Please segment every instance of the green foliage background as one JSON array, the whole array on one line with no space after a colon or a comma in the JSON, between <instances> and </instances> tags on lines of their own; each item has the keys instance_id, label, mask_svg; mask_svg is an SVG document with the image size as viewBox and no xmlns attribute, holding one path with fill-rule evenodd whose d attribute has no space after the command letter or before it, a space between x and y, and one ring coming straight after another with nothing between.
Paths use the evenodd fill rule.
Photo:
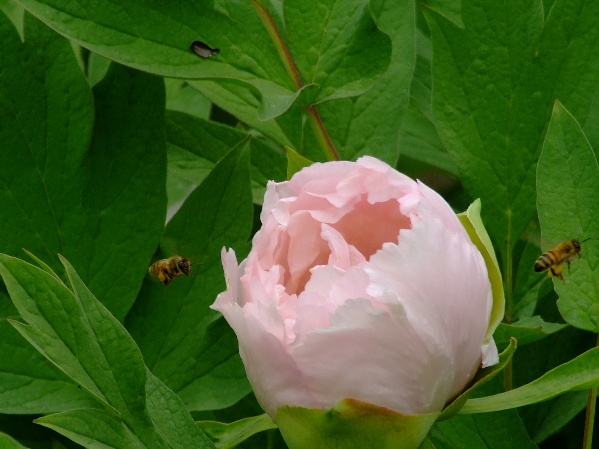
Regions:
<instances>
[{"instance_id":1,"label":"green foliage background","mask_svg":"<svg viewBox=\"0 0 599 449\"><path fill-rule=\"evenodd\" d=\"M459 212L480 197L483 219L500 261L506 297L506 316L494 336L502 351L515 336L519 345L507 372L475 391L480 397L501 393L509 385L513 392L467 401L462 413L434 425L428 444L440 449L581 447L586 389L599 384L599 353L593 349L599 329L599 172L595 148L599 148L599 2L580 0L463 0L418 2L373 0L262 1L281 36L269 35L256 0L166 1L0 0L0 253L0 270L6 286L0 290L0 448L118 447L131 448L287 447L253 397L238 354L236 338L219 314L207 308L225 287L220 260L221 247L233 247L241 258L249 251L267 181L287 178L287 146L295 151L291 165L301 163L297 154L314 161L326 161L321 128L314 127L312 111L317 110L329 139L342 160L371 154L432 186ZM536 257L564 239L587 238L581 259L574 261L564 284L532 271ZM185 255L195 262L192 276L172 283L167 289L145 276L151 261L175 254ZM221 49L218 56L202 60L188 49L196 39ZM45 272L14 258L26 259L22 247L47 264ZM276 39L284 41L303 84L299 86Z\"/></svg>"}]
</instances>

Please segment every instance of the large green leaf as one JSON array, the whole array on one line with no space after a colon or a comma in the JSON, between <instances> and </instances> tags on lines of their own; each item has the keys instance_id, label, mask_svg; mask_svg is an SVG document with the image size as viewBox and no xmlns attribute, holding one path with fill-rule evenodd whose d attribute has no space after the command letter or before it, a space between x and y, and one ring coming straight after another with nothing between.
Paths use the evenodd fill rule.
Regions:
<instances>
[{"instance_id":1,"label":"large green leaf","mask_svg":"<svg viewBox=\"0 0 599 449\"><path fill-rule=\"evenodd\" d=\"M165 214L164 178L165 174L164 113L164 94L161 80L114 65L101 83L96 86L93 99L88 85L76 62L69 44L29 16L26 25L27 41L21 45L13 28L3 19L0 26L7 46L0 61L0 108L3 117L0 126L0 199L4 205L0 212L0 244L5 252L13 255L22 254L21 248L28 248L60 273L62 269L55 254L60 253L71 259L95 293L118 318L123 318L133 302L143 277L140 267L146 265L159 239Z\"/></svg>"},{"instance_id":2,"label":"large green leaf","mask_svg":"<svg viewBox=\"0 0 599 449\"><path fill-rule=\"evenodd\" d=\"M0 245L5 253L23 255L22 248L27 248L45 260L59 273L65 272L57 257L59 252L72 258L98 296L121 319L133 302L142 280L146 265L159 239L164 215L164 153L162 88L158 79L115 67L104 85L100 85L95 91L97 121L93 141L90 146L94 124L94 100L90 89L74 57L70 44L29 16L26 21L27 42L21 43L14 28L0 14L0 35L7 46L0 57L0 198ZM2 400L0 406L3 412L34 413L58 411L75 406L82 406L90 400L59 371L45 361L5 322L0 325L0 338L5 352L14 356L0 358ZM17 315L16 310L5 309L0 315L4 318ZM132 205L145 204L142 210L135 210Z\"/></svg>"},{"instance_id":3,"label":"large green leaf","mask_svg":"<svg viewBox=\"0 0 599 449\"><path fill-rule=\"evenodd\" d=\"M599 204L596 199L599 188L599 168L596 157L577 121L558 101L554 109L538 166L537 192L538 196L538 211L544 244L543 249L547 251L561 241L599 235L599 225L597 221L599 214ZM573 326L594 332L599 332L599 256L597 239L583 243L583 256L581 260L573 259L572 270L564 269L565 283L554 277L554 288L559 296L558 307L565 320Z\"/></svg>"},{"instance_id":4,"label":"large green leaf","mask_svg":"<svg viewBox=\"0 0 599 449\"><path fill-rule=\"evenodd\" d=\"M433 111L441 139L455 158L464 185L472 197L480 197L485 205L483 217L488 224L491 237L500 249L504 265L504 274L511 290L512 251L515 244L535 213L535 168L554 98L559 98L584 124L597 116L595 102L599 77L599 29L595 26L599 17L599 3L580 0L557 0L545 22L541 1L523 2L516 0L504 2L467 0L462 2L463 29L431 10L426 13L433 43ZM507 318L511 320L511 304L508 304Z\"/></svg>"},{"instance_id":5,"label":"large green leaf","mask_svg":"<svg viewBox=\"0 0 599 449\"><path fill-rule=\"evenodd\" d=\"M117 447L163 448L212 447L209 441L197 428L179 398L146 369L139 349L120 322L96 299L67 261L62 258L71 286L72 292L56 277L22 261L5 255L0 255L0 272L16 307L26 323L13 322L14 327L39 351L98 400L98 408L69 411L45 417L40 421L87 446L88 441L123 440Z\"/></svg>"},{"instance_id":6,"label":"large green leaf","mask_svg":"<svg viewBox=\"0 0 599 449\"><path fill-rule=\"evenodd\" d=\"M0 318L0 354L10 354L10 357L0 357L0 413L32 414L57 412L69 409L91 407L97 404L87 393L83 391L62 372L36 351L30 345L9 323L5 318ZM10 302L8 298L4 297L0 300Z\"/></svg>"},{"instance_id":7,"label":"large green leaf","mask_svg":"<svg viewBox=\"0 0 599 449\"><path fill-rule=\"evenodd\" d=\"M342 98L361 94L371 87L374 80L385 72L389 65L391 50L389 37L377 29L368 9L369 0L319 0L310 2L287 1L283 3L289 50L295 61L303 82L309 86L310 103L319 103L328 99Z\"/></svg>"},{"instance_id":8,"label":"large green leaf","mask_svg":"<svg viewBox=\"0 0 599 449\"><path fill-rule=\"evenodd\" d=\"M522 2L517 0L499 3L485 0L481 2L467 1L462 2L462 19L466 27L462 28L430 10L426 13L433 44L433 113L441 139L454 157L464 185L473 197L480 197L484 205L483 215L493 241L497 242L505 262L508 251L513 245L534 213L534 166L538 154L540 134L543 130L550 91L532 95L540 89L533 79L533 57L542 28L542 10L540 1Z\"/></svg>"},{"instance_id":9,"label":"large green leaf","mask_svg":"<svg viewBox=\"0 0 599 449\"><path fill-rule=\"evenodd\" d=\"M366 154L377 157L392 165L397 162L399 151L399 135L401 123L408 104L409 93L415 62L414 35L415 29L415 9L413 1L407 0L388 2L381 0L371 0L370 10L378 27L390 37L392 46L391 60L388 69L368 91L359 97L328 102L318 106L322 118L333 141L343 159L353 159ZM302 153L313 160L322 160L322 155L308 147ZM372 47L369 52L377 58L383 58L379 47ZM361 65L367 62L356 62L356 71Z\"/></svg>"},{"instance_id":10,"label":"large green leaf","mask_svg":"<svg viewBox=\"0 0 599 449\"><path fill-rule=\"evenodd\" d=\"M187 407L192 410L204 410L222 408L233 404L250 391L238 353L238 346L234 335L219 314L208 309L217 294L225 288L220 256L223 246L234 247L242 258L245 253L252 223L252 202L249 178L249 152L243 143L225 156L188 198L166 227L158 256L165 257L180 254L198 262L193 268L190 278L177 279L166 288L162 284L149 280L143 286L138 299L127 320L127 326L139 344L149 368L182 398Z\"/></svg>"},{"instance_id":11,"label":"large green leaf","mask_svg":"<svg viewBox=\"0 0 599 449\"><path fill-rule=\"evenodd\" d=\"M438 167L456 176L458 172L452 157L443 145L435 128L432 110L432 78L431 74L432 54L432 45L429 37L417 27L415 34L416 60L411 83L409 104L402 122L399 139L400 151L400 170L402 166L402 158L406 157L424 163L428 166Z\"/></svg>"},{"instance_id":12,"label":"large green leaf","mask_svg":"<svg viewBox=\"0 0 599 449\"><path fill-rule=\"evenodd\" d=\"M289 107L297 95L294 90L274 45L250 2L245 1L197 3L191 2L157 2L153 0L144 0L126 4L116 4L107 0L92 2L76 1L65 3L60 0L21 0L21 4L30 12L38 17L52 28L83 46L105 57L138 69L165 76L193 79L205 78L238 80L251 86L259 92L262 98L262 112L265 119L279 115ZM196 39L220 50L220 54L209 59L203 59L192 53L190 46Z\"/></svg>"}]
</instances>

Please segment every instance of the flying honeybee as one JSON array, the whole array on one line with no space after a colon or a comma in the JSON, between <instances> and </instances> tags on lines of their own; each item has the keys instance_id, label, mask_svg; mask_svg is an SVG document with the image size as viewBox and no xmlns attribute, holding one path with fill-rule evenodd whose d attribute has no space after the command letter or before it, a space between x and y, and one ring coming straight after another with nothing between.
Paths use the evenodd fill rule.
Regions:
<instances>
[{"instance_id":1,"label":"flying honeybee","mask_svg":"<svg viewBox=\"0 0 599 449\"><path fill-rule=\"evenodd\" d=\"M177 256L172 256L170 258L159 260L150 266L148 270L149 274L159 279L166 286L176 278L184 274L188 276L191 274L191 264L188 258Z\"/></svg>"},{"instance_id":2,"label":"flying honeybee","mask_svg":"<svg viewBox=\"0 0 599 449\"><path fill-rule=\"evenodd\" d=\"M548 270L549 276L554 276L564 281L562 273L563 269L563 264L567 263L569 271L571 262L576 256L581 257L581 242L576 239L564 241L555 247L540 256L535 263L534 268L534 272L540 272ZM590 239L586 239L582 242L589 240Z\"/></svg>"}]
</instances>

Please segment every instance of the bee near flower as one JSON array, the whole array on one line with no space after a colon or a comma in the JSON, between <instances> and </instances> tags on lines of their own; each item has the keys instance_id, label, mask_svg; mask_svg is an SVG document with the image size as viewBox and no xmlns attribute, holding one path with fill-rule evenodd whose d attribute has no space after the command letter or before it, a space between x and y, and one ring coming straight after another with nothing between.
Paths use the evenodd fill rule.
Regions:
<instances>
[{"instance_id":1,"label":"bee near flower","mask_svg":"<svg viewBox=\"0 0 599 449\"><path fill-rule=\"evenodd\" d=\"M557 246L541 255L536 261L534 267L534 272L539 272L548 271L549 277L556 277L564 282L563 273L563 264L567 263L569 271L571 262L577 255L580 260L582 250L581 243L591 239L589 237L581 242L577 239L566 240L557 245Z\"/></svg>"},{"instance_id":2,"label":"bee near flower","mask_svg":"<svg viewBox=\"0 0 599 449\"><path fill-rule=\"evenodd\" d=\"M173 256L166 259L162 259L157 261L150 266L147 272L152 276L159 279L167 287L174 279L183 275L189 276L191 273L191 263L189 259L179 256Z\"/></svg>"}]
</instances>

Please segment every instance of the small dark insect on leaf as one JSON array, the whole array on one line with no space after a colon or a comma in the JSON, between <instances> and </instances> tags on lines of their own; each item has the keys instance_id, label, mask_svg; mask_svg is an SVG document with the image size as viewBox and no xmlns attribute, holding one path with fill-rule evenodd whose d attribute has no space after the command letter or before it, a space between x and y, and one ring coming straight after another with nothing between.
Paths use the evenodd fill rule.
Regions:
<instances>
[{"instance_id":1,"label":"small dark insect on leaf","mask_svg":"<svg viewBox=\"0 0 599 449\"><path fill-rule=\"evenodd\" d=\"M217 55L221 50L217 48L212 48L200 41L194 41L191 45L190 49L197 55L201 57L206 59L212 57L210 56Z\"/></svg>"}]
</instances>

